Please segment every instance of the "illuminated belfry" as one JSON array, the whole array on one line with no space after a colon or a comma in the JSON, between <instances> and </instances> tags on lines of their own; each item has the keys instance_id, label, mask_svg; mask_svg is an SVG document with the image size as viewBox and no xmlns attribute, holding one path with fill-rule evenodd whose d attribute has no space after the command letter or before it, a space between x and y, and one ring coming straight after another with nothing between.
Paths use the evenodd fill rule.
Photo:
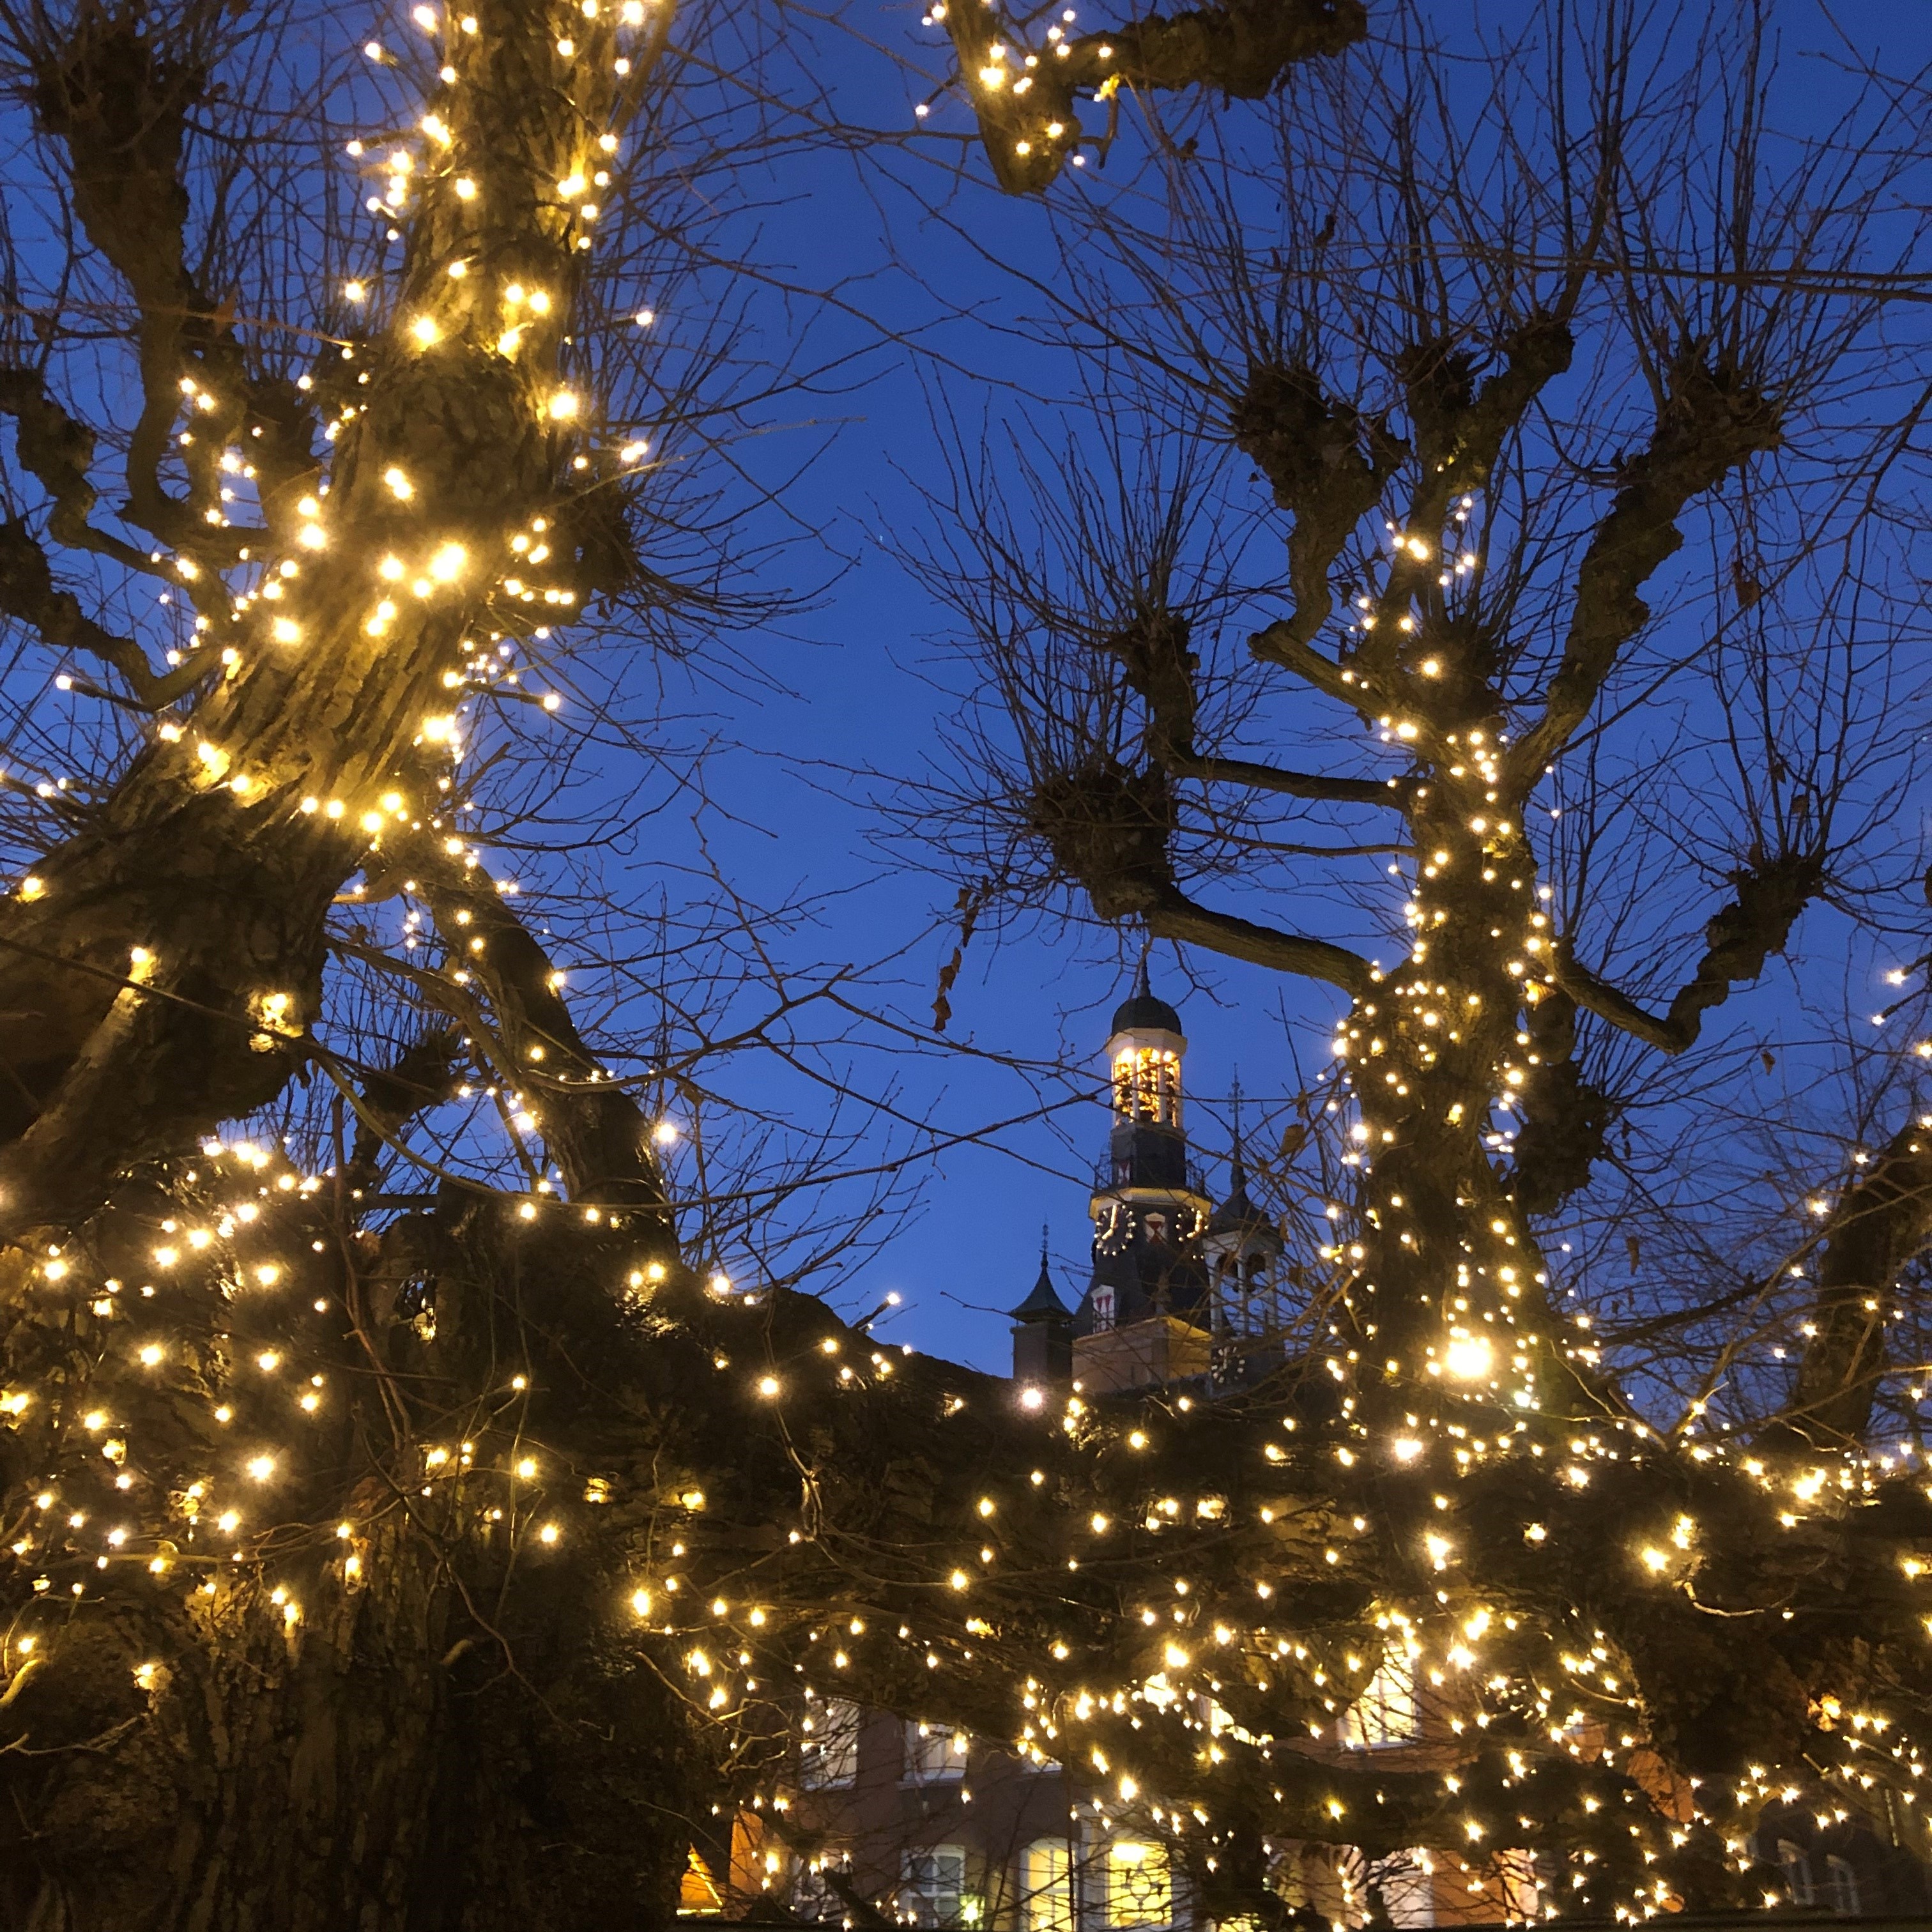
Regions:
<instances>
[{"instance_id":1,"label":"illuminated belfry","mask_svg":"<svg viewBox=\"0 0 1932 1932\"><path fill-rule=\"evenodd\" d=\"M1012 1310L1014 1376L1032 1388L1072 1380L1090 1395L1181 1383L1207 1396L1252 1383L1282 1365L1286 1298L1296 1276L1277 1226L1250 1197L1236 1094L1234 1147L1227 1198L1214 1207L1191 1158L1184 1121L1185 1036L1176 1010L1153 993L1144 962L1132 995L1115 1011L1106 1048L1112 1119L1106 1153L1097 1167L1089 1204L1093 1227L1090 1282L1070 1313L1054 1289L1043 1242L1040 1274L1028 1298Z\"/></svg>"}]
</instances>

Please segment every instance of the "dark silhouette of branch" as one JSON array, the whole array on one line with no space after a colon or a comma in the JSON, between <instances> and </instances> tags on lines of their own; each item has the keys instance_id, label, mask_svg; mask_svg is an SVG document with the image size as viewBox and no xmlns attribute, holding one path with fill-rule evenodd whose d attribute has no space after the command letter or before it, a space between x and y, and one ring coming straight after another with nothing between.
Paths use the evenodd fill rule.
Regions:
<instances>
[{"instance_id":1,"label":"dark silhouette of branch","mask_svg":"<svg viewBox=\"0 0 1932 1932\"><path fill-rule=\"evenodd\" d=\"M1004 9L970 0L938 8L959 61L959 85L972 104L997 182L1008 194L1038 193L1052 183L1076 151L1083 136L1075 104L1083 92L1109 100L1118 89L1213 90L1236 98L1259 99L1293 63L1337 52L1365 38L1369 16L1363 0L1226 0L1167 15L1149 14L1111 32L1066 36L1057 26L1045 39L1033 40Z\"/></svg>"},{"instance_id":2,"label":"dark silhouette of branch","mask_svg":"<svg viewBox=\"0 0 1932 1932\"><path fill-rule=\"evenodd\" d=\"M1674 995L1664 1017L1655 1016L1570 956L1560 956L1556 970L1559 982L1578 1004L1664 1052L1681 1054L1696 1042L1705 1015L1726 1000L1733 985L1754 982L1769 958L1784 951L1799 914L1822 890L1826 878L1823 854L1815 850L1792 852L1741 869L1732 875L1737 896L1713 916L1705 928L1706 951L1692 977Z\"/></svg>"}]
</instances>

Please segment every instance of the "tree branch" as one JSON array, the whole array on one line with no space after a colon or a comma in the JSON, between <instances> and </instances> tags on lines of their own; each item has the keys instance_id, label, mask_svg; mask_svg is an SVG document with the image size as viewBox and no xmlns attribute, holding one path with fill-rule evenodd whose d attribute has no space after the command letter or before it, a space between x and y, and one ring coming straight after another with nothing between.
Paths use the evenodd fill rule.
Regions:
<instances>
[{"instance_id":1,"label":"tree branch","mask_svg":"<svg viewBox=\"0 0 1932 1932\"><path fill-rule=\"evenodd\" d=\"M56 588L46 555L20 518L0 522L0 611L30 626L56 650L88 653L110 665L126 680L141 710L158 712L193 689L219 659L219 645L208 644L166 674L156 674L136 642L108 631L86 614L73 593Z\"/></svg>"},{"instance_id":2,"label":"tree branch","mask_svg":"<svg viewBox=\"0 0 1932 1932\"><path fill-rule=\"evenodd\" d=\"M1579 571L1569 628L1542 717L1520 740L1510 755L1513 788L1525 791L1588 713L1621 653L1649 620L1649 608L1639 592L1649 578L1683 544L1677 520L1692 501L1756 455L1777 449L1783 437L1780 404L1733 364L1708 360L1700 346L1693 346L1668 370L1666 391L1647 447L1617 466L1620 482L1614 502L1595 532Z\"/></svg>"},{"instance_id":3,"label":"tree branch","mask_svg":"<svg viewBox=\"0 0 1932 1932\"><path fill-rule=\"evenodd\" d=\"M1163 607L1145 610L1105 639L1100 647L1120 663L1128 682L1148 710L1147 742L1150 753L1170 775L1210 782L1233 783L1282 794L1329 802L1400 808L1406 802L1407 781L1345 778L1289 771L1256 761L1200 754L1193 743L1198 708L1193 681L1198 661L1190 646L1190 628L1186 618Z\"/></svg>"},{"instance_id":4,"label":"tree branch","mask_svg":"<svg viewBox=\"0 0 1932 1932\"><path fill-rule=\"evenodd\" d=\"M1705 926L1706 952L1692 978L1672 998L1666 1015L1660 1019L1564 952L1558 954L1555 970L1558 983L1579 1005L1664 1052L1681 1054L1696 1042L1704 1014L1724 1001L1732 984L1755 981L1769 956L1783 951L1798 915L1823 886L1824 854L1814 852L1789 854L1732 874L1737 893Z\"/></svg>"},{"instance_id":5,"label":"tree branch","mask_svg":"<svg viewBox=\"0 0 1932 1932\"><path fill-rule=\"evenodd\" d=\"M1331 694L1359 704L1361 694L1349 690L1340 671L1309 648L1334 611L1333 571L1336 560L1361 519L1373 508L1409 448L1378 417L1366 416L1346 400L1328 397L1312 370L1262 365L1251 370L1244 392L1232 410L1230 426L1235 443L1267 476L1276 502L1293 518L1288 544L1292 612L1250 642L1255 654L1284 664Z\"/></svg>"},{"instance_id":6,"label":"tree branch","mask_svg":"<svg viewBox=\"0 0 1932 1932\"><path fill-rule=\"evenodd\" d=\"M1833 1449L1859 1440L1869 1423L1877 1385L1887 1366L1885 1326L1898 1273L1932 1238L1932 1126L1922 1117L1898 1130L1874 1164L1840 1198L1824 1224L1810 1337L1795 1376L1790 1408L1767 1436L1773 1447L1780 1440Z\"/></svg>"},{"instance_id":7,"label":"tree branch","mask_svg":"<svg viewBox=\"0 0 1932 1932\"><path fill-rule=\"evenodd\" d=\"M1028 51L1025 36L1005 13L974 0L958 0L942 10L959 63L962 87L973 105L997 182L1008 194L1039 193L1056 178L1083 138L1074 103L1082 90L1110 99L1120 87L1174 91L1200 86L1248 100L1264 98L1291 63L1338 52L1366 37L1367 20L1364 0L1229 0L1166 16L1149 15L1111 32L1049 40Z\"/></svg>"},{"instance_id":8,"label":"tree branch","mask_svg":"<svg viewBox=\"0 0 1932 1932\"><path fill-rule=\"evenodd\" d=\"M88 521L98 497L88 474L96 444L94 434L47 394L41 375L31 369L0 369L0 412L14 420L15 447L21 462L46 491L50 502L50 530L59 543L106 556L143 574L158 574L146 555L116 537L93 528Z\"/></svg>"},{"instance_id":9,"label":"tree branch","mask_svg":"<svg viewBox=\"0 0 1932 1932\"><path fill-rule=\"evenodd\" d=\"M213 527L200 523L192 505L172 497L160 480L183 398L180 381L184 338L210 337L213 305L197 288L185 262L184 233L190 202L181 177L188 112L203 99L208 76L200 63L170 59L130 20L103 13L84 17L67 36L39 50L33 101L41 124L66 146L74 211L89 242L108 260L133 293L140 315L136 337L142 400L127 454L128 513L160 540L184 550L205 548ZM205 466L189 458L191 477ZM218 442L208 436L209 461Z\"/></svg>"},{"instance_id":10,"label":"tree branch","mask_svg":"<svg viewBox=\"0 0 1932 1932\"><path fill-rule=\"evenodd\" d=\"M675 1245L664 1180L650 1151L649 1124L632 1094L614 1082L576 1028L561 992L563 976L484 871L464 866L426 836L397 849L391 863L410 874L408 885L428 904L450 956L475 976L488 996L506 1058L505 1072L532 1084L543 1096L536 1112L547 1148L562 1171L572 1200L634 1210L656 1225L667 1254Z\"/></svg>"},{"instance_id":11,"label":"tree branch","mask_svg":"<svg viewBox=\"0 0 1932 1932\"><path fill-rule=\"evenodd\" d=\"M1222 954L1280 971L1325 981L1356 997L1366 994L1377 977L1369 961L1342 946L1259 926L1238 916L1202 908L1176 890L1171 890L1144 912L1147 929L1156 937L1200 944Z\"/></svg>"},{"instance_id":12,"label":"tree branch","mask_svg":"<svg viewBox=\"0 0 1932 1932\"><path fill-rule=\"evenodd\" d=\"M454 1087L453 1065L463 1050L460 1035L454 1026L442 1023L430 1026L388 1067L368 1076L356 1102L357 1131L345 1171L345 1186L350 1192L375 1186L382 1150L411 1119L448 1100Z\"/></svg>"},{"instance_id":13,"label":"tree branch","mask_svg":"<svg viewBox=\"0 0 1932 1932\"><path fill-rule=\"evenodd\" d=\"M1162 761L1172 775L1208 782L1227 782L1292 796L1326 802L1382 806L1400 810L1406 805L1412 781L1396 776L1384 780L1347 778L1294 772L1246 760L1216 756L1176 755Z\"/></svg>"}]
</instances>

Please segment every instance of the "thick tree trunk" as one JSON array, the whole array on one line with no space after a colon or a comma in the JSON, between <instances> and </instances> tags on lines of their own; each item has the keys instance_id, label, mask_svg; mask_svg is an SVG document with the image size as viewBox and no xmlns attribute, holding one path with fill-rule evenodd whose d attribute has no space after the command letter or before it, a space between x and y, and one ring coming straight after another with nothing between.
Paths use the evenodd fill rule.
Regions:
<instances>
[{"instance_id":1,"label":"thick tree trunk","mask_svg":"<svg viewBox=\"0 0 1932 1932\"><path fill-rule=\"evenodd\" d=\"M405 1530L355 1551L356 1578L332 1559L290 1623L267 1580L195 1588L165 1630L127 1612L91 1624L85 1645L62 1644L47 1667L30 1673L4 1718L14 1754L0 1866L8 1923L46 1932L521 1932L532 1925L586 1932L672 1906L690 1842L695 1752L680 1708L635 1646L601 1654L565 1584L526 1610L511 1652L478 1637L460 1594L420 1538Z\"/></svg>"},{"instance_id":2,"label":"thick tree trunk","mask_svg":"<svg viewBox=\"0 0 1932 1932\"><path fill-rule=\"evenodd\" d=\"M1500 788L1494 722L1456 740L1418 789L1411 818L1418 856L1410 958L1356 1004L1337 1033L1351 1066L1361 1122L1358 1218L1345 1288L1362 1361L1364 1403L1390 1415L1436 1411L1445 1400L1471 1396L1517 1418L1541 1417L1562 1426L1576 1414L1601 1413L1601 1399L1588 1388L1548 1297L1548 1275L1519 1181L1502 1148L1490 1149L1500 1101L1521 1108L1534 1081L1551 1071L1533 1032L1541 1005L1558 997L1550 981L1552 928L1538 896L1536 868L1520 830L1521 802Z\"/></svg>"},{"instance_id":3,"label":"thick tree trunk","mask_svg":"<svg viewBox=\"0 0 1932 1932\"><path fill-rule=\"evenodd\" d=\"M619 487L594 439L592 400L561 392L591 232L574 193L603 166L638 107L670 10L620 60L615 8L595 16L560 0L509 0L478 34L449 30L428 167L414 177L406 260L388 318L369 338L324 358L309 396L252 379L235 339L192 298L184 325L181 134L206 77L168 63L128 21L92 18L44 52L38 100L44 127L66 145L87 240L121 274L140 308L143 411L128 470L129 514L163 545L226 658L182 731L171 726L118 775L86 830L45 855L0 924L0 1226L10 1232L89 1212L114 1172L271 1097L296 1063L289 1047L319 1013L323 920L334 892L389 838L437 818L450 734L440 722L464 677L469 634L526 634L540 591L576 601L584 586L569 510L586 486ZM282 446L259 474L262 530L227 528L213 457L273 427ZM62 518L83 525L94 497L86 464L37 470ZM170 453L207 459L208 500L170 497L160 482ZM131 147L114 134L122 122L174 132ZM251 554L260 583L234 596L223 584ZM539 518L553 555L512 550ZM334 446L326 464L310 444L326 414Z\"/></svg>"}]
</instances>

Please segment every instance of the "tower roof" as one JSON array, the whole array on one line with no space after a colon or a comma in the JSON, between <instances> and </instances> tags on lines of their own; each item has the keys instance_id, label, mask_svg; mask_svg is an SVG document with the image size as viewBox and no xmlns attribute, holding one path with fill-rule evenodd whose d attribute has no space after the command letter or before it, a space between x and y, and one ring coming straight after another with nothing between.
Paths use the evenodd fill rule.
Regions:
<instances>
[{"instance_id":1,"label":"tower roof","mask_svg":"<svg viewBox=\"0 0 1932 1932\"><path fill-rule=\"evenodd\" d=\"M1048 1254L1043 1241L1040 1274L1035 1284L1024 1300L1009 1312L1010 1319L1022 1323L1070 1318L1072 1312L1061 1300L1054 1286L1050 1276Z\"/></svg>"},{"instance_id":2,"label":"tower roof","mask_svg":"<svg viewBox=\"0 0 1932 1932\"><path fill-rule=\"evenodd\" d=\"M1247 1193L1245 1168L1238 1157L1232 1166L1228 1194L1214 1210L1206 1226L1210 1234L1265 1230L1271 1234L1276 1232L1271 1218L1255 1204Z\"/></svg>"},{"instance_id":3,"label":"tower roof","mask_svg":"<svg viewBox=\"0 0 1932 1932\"><path fill-rule=\"evenodd\" d=\"M1165 1030L1180 1036L1183 1031L1179 1015L1169 1004L1151 993L1145 956L1140 963L1134 994L1116 1010L1110 1029L1113 1034L1130 1030Z\"/></svg>"},{"instance_id":4,"label":"tower roof","mask_svg":"<svg viewBox=\"0 0 1932 1932\"><path fill-rule=\"evenodd\" d=\"M1209 1234L1264 1232L1280 1246L1280 1234L1271 1218L1253 1203L1248 1194L1240 1112L1241 1097L1238 1075L1233 1088L1233 1136L1228 1192L1224 1200L1214 1208L1206 1226Z\"/></svg>"}]
</instances>

